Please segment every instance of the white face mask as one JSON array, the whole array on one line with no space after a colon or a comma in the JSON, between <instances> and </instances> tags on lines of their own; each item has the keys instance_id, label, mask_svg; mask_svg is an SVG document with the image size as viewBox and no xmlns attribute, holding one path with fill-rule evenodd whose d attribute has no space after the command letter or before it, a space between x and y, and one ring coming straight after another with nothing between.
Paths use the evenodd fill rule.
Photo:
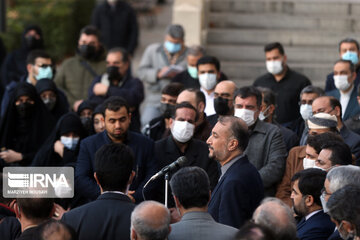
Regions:
<instances>
[{"instance_id":1,"label":"white face mask","mask_svg":"<svg viewBox=\"0 0 360 240\"><path fill-rule=\"evenodd\" d=\"M312 113L312 105L308 104L302 104L300 107L300 113L302 117L305 121L309 119L313 114Z\"/></svg>"},{"instance_id":2,"label":"white face mask","mask_svg":"<svg viewBox=\"0 0 360 240\"><path fill-rule=\"evenodd\" d=\"M327 201L326 203L325 198L323 194L320 196L320 198L321 202L324 213L327 213L329 210L326 205Z\"/></svg>"},{"instance_id":3,"label":"white face mask","mask_svg":"<svg viewBox=\"0 0 360 240\"><path fill-rule=\"evenodd\" d=\"M254 117L255 111L250 110L246 109L242 108L244 109L235 109L234 116L235 116L242 119L246 123L248 127L251 126L255 123L255 119Z\"/></svg>"},{"instance_id":4,"label":"white face mask","mask_svg":"<svg viewBox=\"0 0 360 240\"><path fill-rule=\"evenodd\" d=\"M68 137L64 136L61 136L60 140L63 145L67 148L71 150L75 150L76 147L79 141L79 140L78 136L77 138Z\"/></svg>"},{"instance_id":5,"label":"white face mask","mask_svg":"<svg viewBox=\"0 0 360 240\"><path fill-rule=\"evenodd\" d=\"M324 169L315 165L311 168L318 169L319 169L323 171L326 171L326 169Z\"/></svg>"},{"instance_id":6,"label":"white face mask","mask_svg":"<svg viewBox=\"0 0 360 240\"><path fill-rule=\"evenodd\" d=\"M265 110L260 112L259 117L260 120L263 121L269 116L269 114L265 115L266 111L267 112L270 107L269 105Z\"/></svg>"},{"instance_id":7,"label":"white face mask","mask_svg":"<svg viewBox=\"0 0 360 240\"><path fill-rule=\"evenodd\" d=\"M190 123L186 121L180 121L174 120L171 130L172 135L175 139L177 141L181 143L184 143L188 141L192 138L194 132L195 126L195 125Z\"/></svg>"},{"instance_id":8,"label":"white face mask","mask_svg":"<svg viewBox=\"0 0 360 240\"><path fill-rule=\"evenodd\" d=\"M204 73L199 75L199 82L201 86L202 87L206 90L212 90L215 86L217 82L217 75L213 73Z\"/></svg>"},{"instance_id":9,"label":"white face mask","mask_svg":"<svg viewBox=\"0 0 360 240\"><path fill-rule=\"evenodd\" d=\"M334 83L337 89L341 91L345 91L346 90L350 87L350 83L348 81L348 76L346 75L334 75Z\"/></svg>"},{"instance_id":10,"label":"white face mask","mask_svg":"<svg viewBox=\"0 0 360 240\"><path fill-rule=\"evenodd\" d=\"M266 67L268 72L272 74L276 75L282 72L283 70L282 61L266 61Z\"/></svg>"},{"instance_id":11,"label":"white face mask","mask_svg":"<svg viewBox=\"0 0 360 240\"><path fill-rule=\"evenodd\" d=\"M303 161L303 165L304 169L313 168L315 165L315 160L307 159L309 158L304 158Z\"/></svg>"}]
</instances>

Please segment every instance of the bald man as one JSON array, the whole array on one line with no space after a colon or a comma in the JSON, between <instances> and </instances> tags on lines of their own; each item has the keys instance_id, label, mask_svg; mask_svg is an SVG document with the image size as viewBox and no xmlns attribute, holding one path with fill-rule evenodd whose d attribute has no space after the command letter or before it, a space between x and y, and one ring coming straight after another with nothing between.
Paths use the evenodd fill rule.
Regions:
<instances>
[{"instance_id":1,"label":"bald man","mask_svg":"<svg viewBox=\"0 0 360 240\"><path fill-rule=\"evenodd\" d=\"M285 203L278 199L273 197L269 197L264 199L259 207L255 211L253 215L253 221L258 224L263 226L269 229L271 229L274 234L275 239L290 239L288 240L296 239L296 226L292 211Z\"/></svg>"},{"instance_id":2,"label":"bald man","mask_svg":"<svg viewBox=\"0 0 360 240\"><path fill-rule=\"evenodd\" d=\"M217 121L219 116L235 115L234 114L234 104L233 100L234 98L234 94L237 88L235 83L233 81L229 80L225 80L218 83L215 88L214 93L214 107L216 112L217 113L207 118L211 125L213 126L215 125Z\"/></svg>"},{"instance_id":3,"label":"bald man","mask_svg":"<svg viewBox=\"0 0 360 240\"><path fill-rule=\"evenodd\" d=\"M170 213L168 209L162 204L154 201L144 201L137 206L134 210L131 215L131 240L142 240L153 239L154 235L158 237L155 239L159 239L165 240L169 234L171 230L170 223Z\"/></svg>"},{"instance_id":4,"label":"bald man","mask_svg":"<svg viewBox=\"0 0 360 240\"><path fill-rule=\"evenodd\" d=\"M179 104L183 102L187 102L191 104L198 112L198 119L195 124L194 138L197 139L201 140L205 142L210 135L212 127L208 120L207 121L206 115L204 111L206 104L205 96L201 90L193 88L189 88L182 91L179 95L177 99L176 103Z\"/></svg>"},{"instance_id":5,"label":"bald man","mask_svg":"<svg viewBox=\"0 0 360 240\"><path fill-rule=\"evenodd\" d=\"M339 100L334 97L330 96L323 96L315 99L312 104L312 108L313 114L323 112L331 114L336 116L337 120L337 128L339 129L341 137L343 138L345 143L350 147L351 153L355 156L357 164L360 164L360 136L349 129L343 124L342 113L342 108Z\"/></svg>"}]
</instances>

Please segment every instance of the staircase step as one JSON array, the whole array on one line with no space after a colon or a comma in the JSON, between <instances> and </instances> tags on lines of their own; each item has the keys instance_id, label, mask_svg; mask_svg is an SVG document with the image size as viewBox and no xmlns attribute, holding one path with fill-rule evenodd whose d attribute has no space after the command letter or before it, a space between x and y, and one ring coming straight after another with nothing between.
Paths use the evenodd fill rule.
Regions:
<instances>
[{"instance_id":1,"label":"staircase step","mask_svg":"<svg viewBox=\"0 0 360 240\"><path fill-rule=\"evenodd\" d=\"M262 45L233 45L229 44L225 45L210 45L212 44L206 46L207 54L210 55L215 56L222 60L229 61L229 60L240 61L258 61L263 62L265 61L264 46ZM317 63L324 63L331 64L339 58L337 46L330 47L316 46L284 46L285 52L287 56L288 60L299 62L307 62L311 61Z\"/></svg>"},{"instance_id":2,"label":"staircase step","mask_svg":"<svg viewBox=\"0 0 360 240\"><path fill-rule=\"evenodd\" d=\"M221 61L221 70L232 80L236 80L237 82L241 82L246 80L246 83L252 84L256 78L266 73L266 68L264 62L253 62L231 61ZM293 62L289 62L289 67L300 73L301 73L308 77L311 81L313 85L317 86L324 87L325 85L326 76L332 71L332 66L327 64L300 63Z\"/></svg>"},{"instance_id":3,"label":"staircase step","mask_svg":"<svg viewBox=\"0 0 360 240\"><path fill-rule=\"evenodd\" d=\"M209 20L209 26L213 28L234 28L257 29L274 29L307 30L326 30L331 31L338 30L342 32L346 31L349 32L356 32L360 31L360 16L337 16L335 19L333 15L324 16L316 15L312 16L266 13L251 14L247 13L236 13L230 12L228 13L220 12L210 13Z\"/></svg>"},{"instance_id":4,"label":"staircase step","mask_svg":"<svg viewBox=\"0 0 360 240\"><path fill-rule=\"evenodd\" d=\"M307 30L270 30L248 29L209 29L207 36L207 44L239 44L260 45L264 45L270 42L278 41L285 45L297 45L330 46L335 47L343 39L346 37L351 37L356 39L360 39L360 33L329 31Z\"/></svg>"}]
</instances>

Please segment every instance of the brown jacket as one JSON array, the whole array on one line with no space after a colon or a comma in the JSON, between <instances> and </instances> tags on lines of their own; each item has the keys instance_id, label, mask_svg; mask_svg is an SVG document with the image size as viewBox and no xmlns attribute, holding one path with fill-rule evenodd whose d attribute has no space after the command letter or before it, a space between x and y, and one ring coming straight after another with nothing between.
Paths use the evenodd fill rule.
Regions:
<instances>
[{"instance_id":1,"label":"brown jacket","mask_svg":"<svg viewBox=\"0 0 360 240\"><path fill-rule=\"evenodd\" d=\"M276 194L276 197L282 200L283 201L291 207L292 207L292 202L290 198L291 193L292 189L291 179L295 173L304 169L303 166L303 159L306 155L305 148L306 150L306 146L296 146L291 149L287 158L285 172L281 182L278 186Z\"/></svg>"}]
</instances>

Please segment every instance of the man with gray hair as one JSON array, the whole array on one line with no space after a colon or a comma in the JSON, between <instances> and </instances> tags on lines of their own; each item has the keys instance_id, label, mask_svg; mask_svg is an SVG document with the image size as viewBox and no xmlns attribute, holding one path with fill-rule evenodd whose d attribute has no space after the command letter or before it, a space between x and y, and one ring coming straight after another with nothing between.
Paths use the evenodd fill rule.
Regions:
<instances>
[{"instance_id":1,"label":"man with gray hair","mask_svg":"<svg viewBox=\"0 0 360 240\"><path fill-rule=\"evenodd\" d=\"M166 29L165 38L163 43L154 43L147 47L143 55L139 66L138 73L139 78L146 83L146 97L145 101L146 105L142 114L142 124L144 125L154 118L160 115L157 109L157 107L160 101L160 93L163 87L168 84L171 78L186 68L186 57L188 49L184 44L184 38L185 34L182 26L177 24L172 24Z\"/></svg>"},{"instance_id":2,"label":"man with gray hair","mask_svg":"<svg viewBox=\"0 0 360 240\"><path fill-rule=\"evenodd\" d=\"M351 165L341 166L332 169L327 173L321 197L320 197L324 211L324 212L328 212L328 208L327 203L331 195L338 190L350 184L355 185L360 185L360 167ZM340 239L339 233L336 228L334 232L329 239Z\"/></svg>"},{"instance_id":3,"label":"man with gray hair","mask_svg":"<svg viewBox=\"0 0 360 240\"><path fill-rule=\"evenodd\" d=\"M165 240L171 231L170 222L171 219L169 210L162 204L154 201L144 201L137 206L134 210L131 215L131 232L130 236L131 240Z\"/></svg>"},{"instance_id":4,"label":"man with gray hair","mask_svg":"<svg viewBox=\"0 0 360 240\"><path fill-rule=\"evenodd\" d=\"M293 212L291 210L284 202L277 198L272 197L268 197L263 200L260 205L255 211L252 218L254 222L269 229L273 232L275 239L280 240L289 240L296 239L296 224L293 216Z\"/></svg>"}]
</instances>

